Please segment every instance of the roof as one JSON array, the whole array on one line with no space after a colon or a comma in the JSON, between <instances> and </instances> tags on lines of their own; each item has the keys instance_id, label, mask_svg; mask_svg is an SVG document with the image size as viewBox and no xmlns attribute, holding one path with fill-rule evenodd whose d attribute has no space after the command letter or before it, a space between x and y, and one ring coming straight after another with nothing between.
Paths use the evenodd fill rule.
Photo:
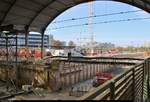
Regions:
<instances>
[{"instance_id":1,"label":"roof","mask_svg":"<svg viewBox=\"0 0 150 102\"><path fill-rule=\"evenodd\" d=\"M0 0L0 26L12 24L15 25L16 29L21 30L22 30L26 27L30 29L28 30L31 31L44 32L48 25L60 14L66 10L72 7L81 3L87 2L90 0ZM133 5L146 11L150 13L150 0L112 0L126 3Z\"/></svg>"}]
</instances>

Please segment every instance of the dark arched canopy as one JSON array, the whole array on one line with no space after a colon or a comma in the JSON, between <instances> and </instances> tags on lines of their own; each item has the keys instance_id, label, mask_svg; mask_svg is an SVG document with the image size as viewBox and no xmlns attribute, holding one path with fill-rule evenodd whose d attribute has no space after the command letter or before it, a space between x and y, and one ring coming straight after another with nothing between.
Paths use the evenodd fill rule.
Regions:
<instances>
[{"instance_id":1,"label":"dark arched canopy","mask_svg":"<svg viewBox=\"0 0 150 102\"><path fill-rule=\"evenodd\" d=\"M15 25L16 29L18 29L23 30L25 26L29 26L28 27L30 31L35 31L40 32L44 31L53 19L55 18L64 11L72 7L81 3L87 2L90 0L0 0L0 26L12 24ZM142 9L150 13L150 0L110 0L112 1L116 1L126 3ZM100 1L102 0L98 0Z\"/></svg>"}]
</instances>

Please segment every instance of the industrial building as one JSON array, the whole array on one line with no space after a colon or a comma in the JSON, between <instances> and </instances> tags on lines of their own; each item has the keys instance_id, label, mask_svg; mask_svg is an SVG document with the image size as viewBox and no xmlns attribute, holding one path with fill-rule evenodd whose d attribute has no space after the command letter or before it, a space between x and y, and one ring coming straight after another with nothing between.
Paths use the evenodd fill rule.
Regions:
<instances>
[{"instance_id":1,"label":"industrial building","mask_svg":"<svg viewBox=\"0 0 150 102\"><path fill-rule=\"evenodd\" d=\"M36 48L41 47L41 35L40 34L36 34L30 33L28 36L28 47L31 48ZM18 47L20 48L25 47L25 35L24 34L20 34L16 37L18 37ZM44 35L44 47L49 47L50 45L49 39L49 35ZM0 37L0 46L5 46L6 42L6 39L5 39L2 37ZM11 40L10 38L8 42L12 42L12 38ZM13 46L13 43L7 45L12 46ZM15 37L14 35L13 37Z\"/></svg>"}]
</instances>

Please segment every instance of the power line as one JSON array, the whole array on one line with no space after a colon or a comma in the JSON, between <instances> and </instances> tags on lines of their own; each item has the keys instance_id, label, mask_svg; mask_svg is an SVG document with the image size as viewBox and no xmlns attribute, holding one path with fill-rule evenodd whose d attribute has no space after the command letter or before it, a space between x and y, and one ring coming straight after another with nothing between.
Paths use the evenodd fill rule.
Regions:
<instances>
[{"instance_id":1,"label":"power line","mask_svg":"<svg viewBox=\"0 0 150 102\"><path fill-rule=\"evenodd\" d=\"M150 19L150 17L145 17L147 18L132 18L119 20L115 20L105 21L100 22L92 23L93 25L102 24L114 23L121 22L134 21L142 20L146 20ZM54 28L50 29L46 29L49 30L54 30L61 29L74 27L85 26L89 25L89 23L85 23L83 24L71 25L59 27Z\"/></svg>"},{"instance_id":2,"label":"power line","mask_svg":"<svg viewBox=\"0 0 150 102\"><path fill-rule=\"evenodd\" d=\"M116 15L125 14L132 13L141 12L143 10L135 10L133 11L125 11L113 13L110 13L98 15L88 16L76 18L74 18L62 20L52 22L52 24L55 23L60 23L65 22L78 20L92 18L90 17L98 18L96 17L109 16Z\"/></svg>"}]
</instances>

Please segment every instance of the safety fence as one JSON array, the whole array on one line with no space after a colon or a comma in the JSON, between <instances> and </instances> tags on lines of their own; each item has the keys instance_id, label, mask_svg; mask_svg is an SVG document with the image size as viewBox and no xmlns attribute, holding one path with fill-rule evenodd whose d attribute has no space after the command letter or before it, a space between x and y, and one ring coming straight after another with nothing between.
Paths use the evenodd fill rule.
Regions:
<instances>
[{"instance_id":1,"label":"safety fence","mask_svg":"<svg viewBox=\"0 0 150 102\"><path fill-rule=\"evenodd\" d=\"M142 102L144 100L149 99L149 95L150 93L148 91L150 90L149 87L149 70L150 66L149 62L149 58L145 60L142 63L138 64L124 72L105 83L97 88L92 90L81 97L80 96L79 100L134 100L136 102ZM148 80L146 84L147 84L145 88L144 86L144 82L146 79L146 77L148 77L147 80ZM143 97L143 96L145 92L147 96L145 97ZM146 91L145 89L146 87Z\"/></svg>"}]
</instances>

